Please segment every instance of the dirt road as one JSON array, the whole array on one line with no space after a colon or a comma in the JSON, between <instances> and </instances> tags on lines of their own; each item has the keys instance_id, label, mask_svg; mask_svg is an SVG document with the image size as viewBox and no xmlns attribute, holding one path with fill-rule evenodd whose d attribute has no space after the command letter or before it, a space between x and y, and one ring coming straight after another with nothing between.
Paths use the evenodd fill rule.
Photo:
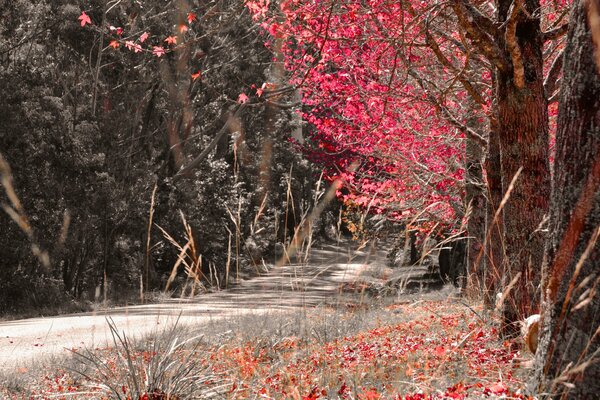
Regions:
<instances>
[{"instance_id":1,"label":"dirt road","mask_svg":"<svg viewBox=\"0 0 600 400\"><path fill-rule=\"evenodd\" d=\"M390 269L385 267L385 252L380 249L354 251L355 243L347 243L341 246L326 245L312 251L309 262L305 265L290 265L273 269L267 274L250 279L231 289L199 296L192 300L168 300L163 303L114 308L102 311L43 318L19 320L0 323L0 370L13 369L44 356L66 354L71 349L106 347L112 340L106 319L112 318L119 330L131 337L140 336L154 332L172 323L179 317L179 324L200 324L216 319L252 313L260 313L326 304L343 301L345 296L338 290L342 284L362 280L381 280L390 274Z\"/></svg>"}]
</instances>

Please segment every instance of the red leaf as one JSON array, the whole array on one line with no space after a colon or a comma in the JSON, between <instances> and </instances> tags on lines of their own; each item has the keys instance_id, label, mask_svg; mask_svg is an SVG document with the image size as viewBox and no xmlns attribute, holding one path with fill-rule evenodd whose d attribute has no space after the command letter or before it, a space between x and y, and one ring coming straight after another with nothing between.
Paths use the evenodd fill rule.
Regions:
<instances>
[{"instance_id":1,"label":"red leaf","mask_svg":"<svg viewBox=\"0 0 600 400\"><path fill-rule=\"evenodd\" d=\"M188 26L184 24L180 24L179 27L179 31L180 33L184 33L184 32L188 31Z\"/></svg>"},{"instance_id":2,"label":"red leaf","mask_svg":"<svg viewBox=\"0 0 600 400\"><path fill-rule=\"evenodd\" d=\"M135 43L132 41L126 41L125 43L125 47L130 50L134 51L136 53L141 52L142 50L141 46L139 44Z\"/></svg>"},{"instance_id":3,"label":"red leaf","mask_svg":"<svg viewBox=\"0 0 600 400\"><path fill-rule=\"evenodd\" d=\"M173 36L168 36L164 41L168 43L166 44L173 45L177 44L177 38Z\"/></svg>"},{"instance_id":4,"label":"red leaf","mask_svg":"<svg viewBox=\"0 0 600 400\"><path fill-rule=\"evenodd\" d=\"M110 26L109 29L110 31L115 33L120 36L123 32L123 28L122 27L118 27Z\"/></svg>"},{"instance_id":5,"label":"red leaf","mask_svg":"<svg viewBox=\"0 0 600 400\"><path fill-rule=\"evenodd\" d=\"M80 16L77 18L81 21L81 25L83 28L86 24L90 24L92 23L90 17L84 12L82 12Z\"/></svg>"},{"instance_id":6,"label":"red leaf","mask_svg":"<svg viewBox=\"0 0 600 400\"><path fill-rule=\"evenodd\" d=\"M197 20L197 15L195 13L191 12L189 14L188 12L187 19L188 23L190 24Z\"/></svg>"},{"instance_id":7,"label":"red leaf","mask_svg":"<svg viewBox=\"0 0 600 400\"><path fill-rule=\"evenodd\" d=\"M492 394L499 395L507 392L507 386L502 382L498 382L486 388L483 390L484 394Z\"/></svg>"},{"instance_id":8,"label":"red leaf","mask_svg":"<svg viewBox=\"0 0 600 400\"><path fill-rule=\"evenodd\" d=\"M441 357L445 355L445 348L442 346L437 346L434 350L434 354Z\"/></svg>"},{"instance_id":9,"label":"red leaf","mask_svg":"<svg viewBox=\"0 0 600 400\"><path fill-rule=\"evenodd\" d=\"M114 40L112 40L109 44L109 46L113 48L113 49L117 49L120 45L118 41Z\"/></svg>"},{"instance_id":10,"label":"red leaf","mask_svg":"<svg viewBox=\"0 0 600 400\"><path fill-rule=\"evenodd\" d=\"M238 103L242 103L240 104L246 103L249 99L249 98L245 93L241 93L238 98Z\"/></svg>"},{"instance_id":11,"label":"red leaf","mask_svg":"<svg viewBox=\"0 0 600 400\"><path fill-rule=\"evenodd\" d=\"M201 71L197 71L196 73L191 74L192 80L194 81L200 77L201 75Z\"/></svg>"},{"instance_id":12,"label":"red leaf","mask_svg":"<svg viewBox=\"0 0 600 400\"><path fill-rule=\"evenodd\" d=\"M153 54L158 57L160 57L165 54L165 49L161 46L154 46L153 49Z\"/></svg>"},{"instance_id":13,"label":"red leaf","mask_svg":"<svg viewBox=\"0 0 600 400\"><path fill-rule=\"evenodd\" d=\"M362 395L359 395L360 400L361 399L368 400L377 400L381 399L381 395L374 389L370 389Z\"/></svg>"}]
</instances>

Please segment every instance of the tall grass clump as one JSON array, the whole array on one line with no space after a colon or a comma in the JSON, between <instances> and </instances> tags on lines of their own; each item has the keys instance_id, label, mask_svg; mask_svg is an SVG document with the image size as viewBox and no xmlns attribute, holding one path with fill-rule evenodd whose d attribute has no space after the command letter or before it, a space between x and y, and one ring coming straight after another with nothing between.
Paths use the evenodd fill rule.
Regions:
<instances>
[{"instance_id":1,"label":"tall grass clump","mask_svg":"<svg viewBox=\"0 0 600 400\"><path fill-rule=\"evenodd\" d=\"M92 388L115 399L174 400L207 398L215 395L223 385L222 379L213 373L207 356L200 350L201 336L192 336L176 322L172 327L155 336L151 340L137 343L147 343L142 346L132 344L131 340L123 333L119 333L118 329L112 319L107 319L113 343L112 349L106 352L89 349L83 352L74 351L74 356L82 362L73 372L84 377Z\"/></svg>"}]
</instances>

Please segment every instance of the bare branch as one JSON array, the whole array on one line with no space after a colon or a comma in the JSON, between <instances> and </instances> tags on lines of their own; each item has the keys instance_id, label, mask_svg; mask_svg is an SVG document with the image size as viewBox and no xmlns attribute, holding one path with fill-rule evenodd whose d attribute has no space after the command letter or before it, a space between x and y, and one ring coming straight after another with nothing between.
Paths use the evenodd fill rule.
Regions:
<instances>
[{"instance_id":1,"label":"bare branch","mask_svg":"<svg viewBox=\"0 0 600 400\"><path fill-rule=\"evenodd\" d=\"M546 96L546 98L551 99L558 85L559 76L562 71L563 60L563 56L564 50L561 50L554 60L549 70L546 78L544 82L544 89Z\"/></svg>"},{"instance_id":2,"label":"bare branch","mask_svg":"<svg viewBox=\"0 0 600 400\"><path fill-rule=\"evenodd\" d=\"M497 37L499 31L495 30L490 32L486 28L486 24L478 24L479 18L473 9L474 7L464 0L454 1L450 4L458 19L459 24L467 33L473 43L484 56L488 58L493 65L502 71L507 71L509 66L501 50L493 39L493 37Z\"/></svg>"},{"instance_id":3,"label":"bare branch","mask_svg":"<svg viewBox=\"0 0 600 400\"><path fill-rule=\"evenodd\" d=\"M226 122L213 139L201 153L195 158L186 166L178 171L174 177L174 181L188 176L190 172L198 166L209 154L217 145L221 139L228 131L233 124L237 121L239 121L239 117L246 106L245 104L240 104L234 114L229 117Z\"/></svg>"},{"instance_id":4,"label":"bare branch","mask_svg":"<svg viewBox=\"0 0 600 400\"><path fill-rule=\"evenodd\" d=\"M430 91L425 90L425 84L424 80L415 70L411 68L408 73L414 78L415 78L426 94L427 98L441 113L446 120L463 132L469 139L473 140L478 144L484 148L487 146L487 140L475 131L459 121L446 106L441 103Z\"/></svg>"},{"instance_id":5,"label":"bare branch","mask_svg":"<svg viewBox=\"0 0 600 400\"><path fill-rule=\"evenodd\" d=\"M471 82L464 78L463 71L459 71L444 55L436 41L429 32L428 29L425 33L427 43L439 61L443 65L453 72L457 74L457 77L465 89L477 103L481 105L485 104L485 101L477 90L473 86Z\"/></svg>"},{"instance_id":6,"label":"bare branch","mask_svg":"<svg viewBox=\"0 0 600 400\"><path fill-rule=\"evenodd\" d=\"M266 103L272 106L276 107L280 109L289 109L301 106L303 104L299 101L295 102L286 102L288 103L279 102L272 100L267 100Z\"/></svg>"},{"instance_id":7,"label":"bare branch","mask_svg":"<svg viewBox=\"0 0 600 400\"><path fill-rule=\"evenodd\" d=\"M564 24L551 30L542 33L544 42L557 39L561 37L567 33L569 26L568 22Z\"/></svg>"},{"instance_id":8,"label":"bare branch","mask_svg":"<svg viewBox=\"0 0 600 400\"><path fill-rule=\"evenodd\" d=\"M479 9L469 2L462 2L472 17L475 24L486 33L492 37L499 36L501 32L493 21L479 11Z\"/></svg>"}]
</instances>

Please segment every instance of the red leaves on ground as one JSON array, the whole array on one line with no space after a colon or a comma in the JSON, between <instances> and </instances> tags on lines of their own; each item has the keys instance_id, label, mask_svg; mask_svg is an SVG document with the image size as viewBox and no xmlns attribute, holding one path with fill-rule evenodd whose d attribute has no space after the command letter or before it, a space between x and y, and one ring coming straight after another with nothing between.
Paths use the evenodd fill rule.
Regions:
<instances>
[{"instance_id":1,"label":"red leaves on ground","mask_svg":"<svg viewBox=\"0 0 600 400\"><path fill-rule=\"evenodd\" d=\"M231 372L232 368L238 371L237 388L247 385L244 389L237 389L231 398L245 398L262 393L274 398L287 397L294 390L305 391L304 399L320 399L323 388L328 393L336 393L340 398L377 399L390 398L406 400L479 398L489 395L509 395L513 398L526 398L514 391L520 384L513 371L520 365L514 362L517 352L497 341L493 328L481 322L462 307L441 302L431 302L419 307L395 306L391 311L400 308L407 321L394 325L387 325L326 343L298 343L294 346L277 346L270 351L257 353L251 350L252 344L226 351L216 357L220 370ZM430 386L433 381L447 385L434 388ZM415 386L423 388L423 392L410 393ZM505 380L491 385L500 374ZM398 384L394 382L407 382L413 385ZM356 388L357 381L364 387Z\"/></svg>"},{"instance_id":2,"label":"red leaves on ground","mask_svg":"<svg viewBox=\"0 0 600 400\"><path fill-rule=\"evenodd\" d=\"M209 356L203 360L211 364L211 373L228 381L230 386L228 399L242 399L259 397L272 398L295 398L309 400L333 397L344 399L365 399L430 400L480 398L497 396L526 399L516 391L523 384L515 377L519 364L516 359L519 354L514 348L497 341L497 336L492 327L478 319L461 305L448 302L428 302L418 305L396 305L385 310L400 316L399 320L349 336L325 342L294 337L282 338L273 346L256 347L256 341L243 344L229 343L213 348L207 348ZM62 373L45 378L43 395L68 393L79 389L69 375ZM107 368L115 371L119 369L116 354L104 349ZM140 351L132 356L149 362L156 353ZM149 400L157 394L149 390ZM321 312L310 317L321 318ZM130 388L124 387L125 393L130 393ZM203 362L190 359L189 362Z\"/></svg>"}]
</instances>

